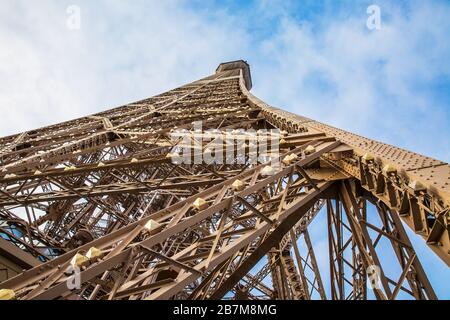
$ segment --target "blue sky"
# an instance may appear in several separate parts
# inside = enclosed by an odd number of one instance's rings
[[[195,1],[45,0],[35,1],[3,0],[0,9],[0,136],[78,117],[154,95],[212,73],[220,62],[244,58],[251,64],[254,86],[253,93],[270,104],[379,140],[390,143],[449,162],[450,158],[449,134],[450,130],[450,2],[433,0],[421,1],[321,1],[317,0],[285,1]],[[450,271],[428,251],[421,248],[423,264],[432,271],[430,277],[440,296],[450,298],[448,291]],[[367,6],[377,4],[381,11],[381,29],[371,31],[366,26]],[[74,31],[66,27],[67,15],[66,10],[69,5],[77,5],[81,10],[81,29]],[[312,235],[320,245],[321,232],[319,219]]]

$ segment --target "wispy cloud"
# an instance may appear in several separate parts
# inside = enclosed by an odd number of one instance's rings
[[[245,31],[234,28],[233,19],[225,17],[219,21],[207,19],[191,10],[179,1],[137,1],[129,2],[113,0],[107,1],[74,1],[81,8],[81,31],[71,31],[66,26],[66,8],[74,2],[62,1],[41,1],[37,2],[5,0],[0,9],[0,84],[0,107],[4,116],[0,119],[0,134],[4,135],[85,115],[159,93],[210,74],[220,61],[235,57],[235,48],[244,48],[248,42]],[[218,13],[213,16],[219,19],[222,14]]]
[[[389,2],[381,2],[382,30],[370,31],[366,28],[366,6],[359,6],[359,13],[348,15],[333,11],[320,17],[320,21],[306,21],[289,16],[281,18],[276,33],[264,40],[258,48],[270,63],[262,62],[255,81],[255,91],[267,100],[298,113],[378,139],[396,144],[449,161],[450,149],[448,142],[450,114],[449,110],[450,98],[442,94],[441,90],[450,90],[450,65],[447,58],[450,54],[450,45],[446,39],[450,24],[446,17],[450,14],[450,6],[441,2],[413,2],[406,8],[400,8]]]

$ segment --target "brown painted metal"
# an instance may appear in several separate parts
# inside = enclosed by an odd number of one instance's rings
[[[401,222],[405,221],[414,231],[425,238],[429,247],[450,266],[449,214],[450,194],[450,167],[445,163],[355,135],[270,106],[249,93],[252,83],[249,65],[242,60],[221,64],[213,75],[151,98],[82,118],[0,139],[0,234],[6,244],[0,254],[27,270],[1,283],[0,289],[13,289],[18,299],[216,299],[233,297],[237,299],[354,299],[437,298]],[[282,164],[271,177],[260,173],[267,164],[252,165],[248,156],[243,159],[234,154],[232,160],[223,164],[175,164],[166,156],[175,147],[184,147],[169,137],[174,129],[194,130],[194,121],[202,121],[203,130],[254,129],[279,129],[284,131],[280,143],[280,163],[289,154],[299,155],[295,162]],[[75,276],[66,269],[77,254],[85,255],[90,248],[101,250],[102,255],[85,263],[80,268],[80,288],[72,288],[67,285]],[[325,214],[327,222],[322,233],[328,236],[328,252],[318,251],[307,227],[320,214]],[[397,274],[388,269],[384,257],[389,251],[398,263]],[[379,269],[379,285],[372,290],[369,285],[373,278],[373,266]],[[206,207],[196,209],[193,204],[198,197],[207,201]],[[329,270],[320,270],[318,255],[328,262]],[[232,184],[238,179],[246,187],[237,191]],[[325,285],[324,271],[329,274],[329,286]],[[150,222],[156,228],[148,230],[145,226]]]

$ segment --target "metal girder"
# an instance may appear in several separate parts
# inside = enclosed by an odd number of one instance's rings
[[[145,265],[153,261],[154,266],[148,276],[157,274],[169,266],[178,272],[177,281],[159,289],[160,295],[152,294],[150,298],[170,298],[190,282],[227,258],[225,251],[230,254],[257,239],[273,226],[251,210],[247,209],[238,199],[247,198],[251,202],[262,193],[270,197],[257,208],[269,218],[273,216],[277,221],[292,220],[287,218],[302,205],[311,201],[320,193],[295,169],[299,166],[307,165],[317,160],[320,155],[335,148],[338,144],[334,143],[324,143],[317,146],[317,152],[302,156],[297,163],[286,167],[271,177],[263,179],[259,173],[264,165],[245,171],[234,179],[219,184],[137,222],[81,247],[41,266],[26,272],[20,277],[4,283],[5,286],[13,287],[17,292],[24,292],[26,298],[55,298],[67,291],[64,272],[54,273],[72,260],[76,253],[85,251],[92,246],[108,253],[104,258],[81,273],[82,282],[88,287],[95,276],[101,276],[127,259],[144,255],[148,256],[145,260],[138,262]],[[231,209],[236,214],[224,216],[226,220],[224,227],[211,234],[204,234],[200,238],[192,235],[196,240],[190,246],[185,235],[191,233],[190,229],[201,224],[219,224],[222,219],[218,217]],[[187,204],[192,204],[198,196],[213,204],[207,209],[192,216],[185,210]],[[140,241],[146,222],[153,220],[166,227],[151,237]],[[221,253],[213,254],[212,259],[208,259],[209,253],[208,249],[215,238],[215,234],[220,235],[221,245]],[[232,183],[238,178],[249,185],[243,192],[229,195]],[[130,286],[140,284],[134,279],[130,279],[117,289],[120,294],[121,288],[129,290]],[[290,199],[286,200],[282,211],[277,210],[279,202],[284,200],[283,193],[287,191]],[[186,272],[178,263],[196,263]],[[152,254],[152,249],[167,253],[163,259],[158,255]],[[291,179],[294,184],[283,187],[282,181]],[[30,278],[39,283],[37,288],[29,284]],[[170,264],[170,260],[187,259],[187,261]],[[242,228],[242,221],[249,221],[250,227]],[[319,185],[325,189],[331,182],[325,182]],[[179,247],[174,250],[174,243],[179,243]],[[179,217],[177,209],[184,214]],[[191,261],[188,256],[196,256]],[[177,223],[170,223],[177,218]],[[30,293],[27,288],[34,288]],[[127,272],[120,268],[121,273]],[[191,272],[194,268],[198,272]],[[272,188],[269,193],[267,188]]]
[[[437,298],[403,226],[401,220],[426,239],[428,246],[450,265],[449,211],[450,199],[450,167],[443,162],[378,142],[270,106],[249,93],[252,83],[249,65],[242,60],[221,64],[214,75],[147,99],[78,119],[0,139],[0,237],[8,241],[6,256],[15,261],[35,261],[38,265],[21,263],[28,270],[0,284],[0,289],[13,289],[18,299],[218,299],[234,295],[234,299],[352,299]],[[193,148],[202,152],[214,145],[230,146],[229,141],[208,140],[207,129],[225,135],[231,133],[232,156],[221,154],[227,162],[175,163],[170,153],[187,147],[186,141],[174,139],[171,134],[176,128],[190,133]],[[258,131],[280,129],[276,144],[280,152],[276,160],[280,165],[268,176],[261,173],[273,158],[256,165],[252,161],[251,138],[237,129]],[[309,236],[308,227],[321,214],[325,214],[327,222],[322,233],[327,236],[330,288],[324,288],[324,271],[319,268],[313,239]],[[66,269],[81,258],[78,289],[66,285],[76,275]],[[398,264],[396,272],[386,267],[385,256],[389,253]],[[275,147],[267,145],[262,158],[268,158]],[[90,250],[99,253],[95,258],[83,258]],[[193,203],[199,199],[206,201],[200,208]],[[201,133],[196,127],[198,120],[203,124]],[[243,183],[243,188],[232,186],[236,181]]]

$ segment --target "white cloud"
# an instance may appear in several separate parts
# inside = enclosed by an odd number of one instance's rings
[[[236,48],[245,48],[247,33],[234,27],[233,19],[225,17],[219,21],[203,21],[204,16],[189,10],[181,1],[135,1],[131,2],[117,1],[101,1],[94,4],[90,1],[74,1],[81,9],[81,31],[71,31],[66,28],[66,8],[71,2],[42,1],[36,2],[7,0],[2,2],[0,13],[0,58],[2,62],[0,69],[0,107],[4,116],[0,119],[0,135],[5,135],[82,116],[159,93],[210,74],[220,61],[236,58]],[[221,17],[220,11],[214,17]]]
[[[381,7],[383,20],[382,30],[369,32],[365,26],[367,15],[362,5],[360,15],[344,16],[333,12],[329,15],[325,15],[313,25],[308,22],[299,23],[292,18],[284,17],[278,31],[259,45],[263,55],[270,56],[270,65],[261,61],[259,76],[255,77],[255,91],[261,98],[297,113],[381,140],[395,144],[445,160],[450,161],[450,148],[447,137],[450,132],[448,128],[449,114],[447,109],[449,101],[438,101],[432,97],[437,92],[421,91],[441,76],[450,79],[450,66],[447,62],[450,51],[450,46],[447,37],[450,24],[447,18],[450,13],[450,5],[431,2],[416,2],[403,11],[391,3],[382,1]]]

